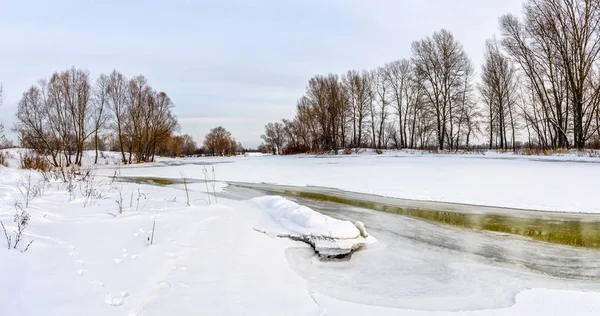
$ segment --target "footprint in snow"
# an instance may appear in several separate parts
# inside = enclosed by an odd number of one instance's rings
[[[124,248],[122,248],[122,252],[125,253],[129,252],[128,251],[128,249]]]
[[[159,286],[164,289],[167,289],[171,287],[171,284],[167,282],[166,282],[163,281],[159,283]]]
[[[119,295],[123,298],[125,298],[129,296],[129,293],[125,291],[121,291]]]
[[[124,261],[122,259],[116,258],[112,260],[117,264],[120,264]]]
[[[119,306],[123,304],[123,300],[119,297],[113,297],[111,294],[107,294],[105,297],[104,303],[108,305],[115,306]]]
[[[95,285],[101,288],[105,287],[104,286],[104,282],[97,280],[93,282]]]
[[[130,257],[128,258],[132,259],[136,259],[138,256],[138,254],[133,254],[128,256]]]
[[[84,274],[86,270],[84,269],[78,269],[77,271],[77,275],[78,273],[80,276],[84,276],[82,275]]]
[[[183,288],[190,288],[191,286],[190,284],[182,282],[179,282],[178,285],[179,286]]]
[[[80,266],[84,266],[84,261],[82,260],[77,260],[77,262]]]

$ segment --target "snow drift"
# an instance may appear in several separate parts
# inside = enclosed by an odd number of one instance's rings
[[[290,234],[276,234],[281,237],[288,237],[294,239],[303,241],[311,245],[321,257],[335,257],[339,258],[344,257],[363,247],[368,243],[374,241],[373,237],[363,238],[361,232],[365,231],[364,224],[358,222],[360,227],[348,221],[339,220],[317,212],[311,209],[279,196],[266,196],[252,199],[253,203],[268,214],[271,218]]]

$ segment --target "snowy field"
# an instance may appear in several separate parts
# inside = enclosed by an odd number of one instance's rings
[[[304,156],[165,159],[153,164],[118,166],[114,155],[108,154],[89,180],[69,185],[59,181],[44,182],[40,174],[16,169],[14,160],[9,169],[0,165],[0,218],[11,237],[16,226],[13,221],[16,200],[31,217],[18,249],[5,250],[6,242],[0,231],[0,315],[334,315],[597,315],[600,305],[600,283],[596,280],[564,280],[434,247],[408,243],[405,248],[394,248],[387,235],[356,254],[348,261],[320,261],[307,244],[275,236],[281,233],[327,237],[335,241],[359,237],[351,213],[347,221],[332,218],[282,198],[228,198],[225,183],[218,183],[214,188],[192,180],[205,178],[203,168],[215,169],[216,180],[323,186],[396,197],[574,212],[600,212],[595,199],[595,181],[600,175],[600,160],[573,157],[537,158],[506,155],[469,156],[442,156],[403,152],[382,155],[323,157]],[[186,174],[191,205],[187,205],[184,184],[160,186],[114,180],[112,176],[181,178],[182,170]],[[38,195],[25,206],[27,183],[38,187]],[[586,252],[586,256],[600,258],[595,252]],[[365,275],[375,275],[372,279],[360,278]],[[20,252],[32,241],[27,252]]]

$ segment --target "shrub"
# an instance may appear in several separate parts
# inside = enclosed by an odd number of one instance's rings
[[[6,167],[8,167],[7,155],[5,153],[1,152],[0,153],[0,165],[2,165]]]
[[[9,235],[3,222],[0,221],[0,226],[2,227],[7,243],[7,249],[17,249],[18,244],[22,241],[24,231],[29,224],[30,216],[28,212],[21,206],[20,202],[16,201],[14,206],[15,206],[16,213],[13,218],[13,222],[16,224],[16,228],[14,231],[14,240],[12,235]],[[32,240],[21,252],[26,252],[34,241]]]
[[[46,159],[44,156],[38,154],[32,153],[26,153],[20,155],[20,165],[21,169],[27,169],[36,170],[44,172],[50,171],[51,167],[50,163]]]

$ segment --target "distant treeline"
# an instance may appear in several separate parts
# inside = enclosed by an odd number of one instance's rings
[[[437,148],[441,150],[453,150],[472,147],[474,138],[488,148],[513,149],[523,146],[546,149],[600,147],[600,0],[526,0],[522,18],[509,14],[500,17],[500,39],[492,38],[486,42],[483,63],[477,82],[473,65],[463,47],[449,31],[443,29],[429,37],[412,43],[412,55],[408,58],[391,62],[373,70],[351,70],[341,75],[315,76],[309,80],[305,94],[298,100],[295,118],[267,124],[262,138],[268,148],[277,153],[317,152],[362,147],[383,148]]]
[[[52,164],[57,167],[82,164],[83,150],[91,146],[96,149],[96,163],[98,158],[98,150],[105,146],[105,142],[113,142],[120,153],[122,162],[127,163],[152,161],[157,153],[169,152],[173,145],[180,142],[173,134],[179,127],[176,116],[172,113],[173,104],[167,93],[154,90],[143,75],[128,79],[121,73],[115,70],[108,75],[102,74],[95,81],[91,80],[88,70],[74,68],[64,71],[55,73],[48,79],[43,79],[23,93],[16,115],[15,128],[22,146],[35,149],[39,152],[48,155]]]

